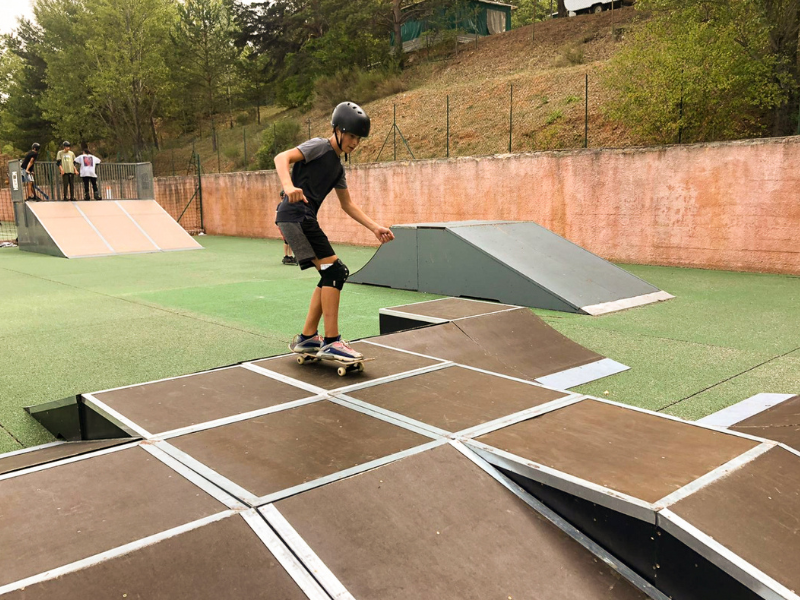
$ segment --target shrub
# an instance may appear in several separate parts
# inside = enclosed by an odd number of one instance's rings
[[[255,156],[256,162],[259,169],[275,169],[274,157],[281,152],[295,146],[302,141],[301,136],[302,129],[300,124],[296,121],[287,119],[279,121],[268,127],[262,132],[262,142],[260,147]]]
[[[407,88],[401,78],[393,72],[380,70],[364,71],[357,68],[339,70],[332,76],[321,76],[315,82],[315,103],[318,109],[327,111],[333,108],[341,102],[350,100],[361,104],[365,104],[381,98],[406,91]]]
[[[550,125],[554,123],[563,117],[563,112],[559,110],[556,110],[549,115],[545,121],[546,125]]]

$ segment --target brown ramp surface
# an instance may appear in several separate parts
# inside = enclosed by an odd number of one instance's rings
[[[530,599],[565,600],[638,600],[648,597],[641,592],[452,447],[444,446],[350,478],[277,502],[275,506],[354,597],[363,600],[408,600],[412,598],[436,598],[441,600]]]
[[[28,202],[27,206],[40,222],[49,236],[67,258],[72,258],[92,256],[101,256],[113,254],[113,250],[91,225],[73,202]]]
[[[456,432],[483,424],[487,422],[566,397],[565,393],[457,366],[452,366],[411,377],[348,392],[347,396],[449,432]]]
[[[0,586],[26,578],[223,511],[226,507],[141,448],[132,447],[82,459],[69,463],[11,477],[0,482],[0,576]]]
[[[800,457],[776,446],[739,469],[703,488],[672,506],[672,511],[715,540],[740,556],[790,590],[800,591],[800,476]]]
[[[729,428],[733,430],[752,435],[764,437],[781,443],[800,451],[800,396],[794,396],[753,416],[743,420]]]
[[[725,463],[757,446],[758,442],[594,400],[585,400],[476,438],[480,442],[523,458],[651,503],[656,502]]]
[[[11,593],[3,597],[12,600],[41,600],[58,598],[64,600],[113,599],[183,600],[256,599],[302,600],[307,597],[240,516],[235,515],[100,563]]]
[[[198,243],[154,200],[120,200],[115,202],[132,218],[161,250],[179,250],[199,249],[203,247]]]
[[[388,346],[416,352],[523,379],[531,380],[602,360],[604,357],[572,341],[555,330],[525,307],[519,309],[473,317],[452,322],[378,337],[374,341]]]
[[[69,442],[57,443],[25,451],[9,453],[5,455],[0,455],[0,475],[11,472],[56,461],[62,459],[80,455],[133,441],[129,438],[119,439]]]
[[[306,398],[314,394],[299,388],[251,371],[242,367],[236,366],[207,372],[93,394],[96,399],[118,412],[151,433],[160,433]]]
[[[75,202],[77,207],[108,243],[115,254],[151,252],[156,252],[160,249],[145,234],[130,217],[116,202],[100,201]]]

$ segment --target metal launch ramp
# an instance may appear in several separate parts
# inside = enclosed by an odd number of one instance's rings
[[[489,300],[517,305],[568,312],[597,315],[669,299],[674,297],[533,222],[495,221],[466,221],[460,222],[394,225],[395,241],[381,246],[368,264],[349,278],[350,282],[455,296]]]

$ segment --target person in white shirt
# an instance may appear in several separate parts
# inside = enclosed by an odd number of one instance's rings
[[[84,193],[84,200],[90,200],[89,188],[91,184],[94,200],[102,200],[98,191],[96,167],[101,161],[99,158],[89,153],[88,148],[84,146],[80,155],[75,158],[75,164],[79,169],[79,175],[83,181]]]

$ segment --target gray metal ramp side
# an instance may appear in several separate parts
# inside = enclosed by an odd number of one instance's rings
[[[41,221],[33,208],[33,202],[16,202],[14,206],[18,229],[18,241],[20,250],[40,253],[61,258],[68,258],[64,252]]]
[[[419,291],[452,296],[463,296],[517,305],[529,306],[565,312],[579,312],[579,307],[522,275],[492,253],[467,242],[451,230],[421,229],[417,231],[418,247]]]
[[[562,237],[533,222],[509,222],[481,227],[454,227],[450,229],[452,233],[496,257],[515,271],[579,308],[656,293],[659,289]]]
[[[392,242],[381,245],[371,259],[358,271],[349,277],[348,282],[389,287],[395,289],[418,290],[417,249],[417,228],[392,227],[395,238]]]

